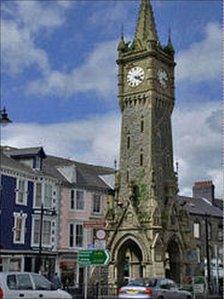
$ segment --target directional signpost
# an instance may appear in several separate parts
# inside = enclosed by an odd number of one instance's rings
[[[78,262],[80,266],[92,266],[90,265],[97,266],[107,266],[110,260],[110,254],[108,250],[80,250],[78,253]]]
[[[88,266],[105,266],[109,264],[110,258],[110,254],[108,250],[99,249],[99,250],[94,249],[92,250],[80,250],[78,253],[78,265],[85,268],[85,282],[84,295],[84,299],[87,299],[87,285],[88,281],[87,274],[87,270]]]

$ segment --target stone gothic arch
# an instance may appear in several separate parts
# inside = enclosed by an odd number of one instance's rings
[[[116,270],[115,277],[118,286],[123,285],[124,281],[134,277],[143,277],[144,273],[143,264],[149,260],[149,254],[147,248],[148,247],[144,244],[144,240],[140,236],[136,236],[132,234],[126,234],[119,239],[111,250],[112,259],[115,263]]]

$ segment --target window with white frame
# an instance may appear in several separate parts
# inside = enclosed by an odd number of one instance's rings
[[[51,208],[52,204],[52,197],[53,193],[52,195],[53,191],[52,193],[53,190],[52,185],[48,184],[45,184],[45,188],[44,201],[44,206],[48,208]]]
[[[43,244],[46,245],[51,245],[51,220],[44,220],[43,223]]]
[[[194,238],[200,238],[200,223],[198,222],[194,222],[193,229]]]
[[[84,191],[80,190],[76,190],[76,210],[84,210]]]
[[[41,207],[42,199],[42,183],[36,183],[35,188],[35,207]]]
[[[83,240],[84,239],[83,232],[83,225],[78,223],[71,223],[69,226],[69,247],[83,247]]]
[[[25,205],[27,204],[28,186],[28,181],[27,181],[24,179],[19,179],[18,177],[17,181],[16,192],[16,204]]]
[[[101,195],[99,194],[94,194],[93,197],[93,213],[100,213],[101,211]]]
[[[50,219],[45,219],[43,220],[42,233],[42,244],[45,246],[50,246],[51,244],[51,230],[52,226],[51,221]],[[39,245],[40,239],[40,219],[34,219],[33,226],[33,245]]]
[[[19,213],[14,213],[14,219],[13,238],[13,242],[16,243],[20,244],[24,244],[25,240],[25,226],[27,214]]]

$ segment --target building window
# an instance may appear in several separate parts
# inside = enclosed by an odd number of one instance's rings
[[[69,246],[72,247],[82,247],[83,245],[83,225],[81,224],[70,224],[69,229]]]
[[[198,245],[196,248],[197,262],[200,263],[201,261],[201,249]]]
[[[140,156],[140,166],[143,166],[143,153],[141,153]]]
[[[84,191],[76,190],[76,209],[79,210],[83,210],[84,208]]]
[[[130,136],[127,136],[127,149],[131,148],[130,147]]]
[[[72,224],[70,224],[69,229],[69,247],[73,247],[74,245],[74,225]]]
[[[44,220],[43,223],[43,244],[48,245],[52,244],[51,243],[51,221],[49,220]]]
[[[221,241],[223,240],[223,227],[224,226],[220,225],[218,227],[218,240]]]
[[[200,238],[200,223],[199,222],[195,222],[193,228],[194,239],[195,238]]]
[[[52,190],[53,192],[52,187],[53,186],[49,184],[45,184],[45,188],[44,201],[44,206],[48,208],[51,208],[52,204],[52,194],[53,196]]]
[[[70,209],[74,210],[75,208],[75,191],[73,190],[71,190],[70,206]]]
[[[40,183],[36,183],[35,188],[35,207],[41,207],[42,199],[42,184]]]
[[[101,196],[98,194],[94,194],[93,197],[93,213],[100,213],[101,211]]]
[[[13,242],[16,243],[20,244],[24,244],[25,240],[25,224],[27,215],[25,214],[18,213],[14,213],[14,227],[13,232],[14,230]]]
[[[43,220],[42,235],[42,243],[44,246],[48,246],[51,245],[51,220],[45,219]],[[33,232],[33,244],[35,245],[39,245],[40,239],[40,219],[34,219]]]
[[[212,236],[212,227],[211,223],[208,223],[208,239],[211,240]]]
[[[81,224],[77,224],[76,227],[76,247],[82,247],[83,245],[83,226]]]
[[[23,179],[17,179],[16,196],[16,204],[25,205],[27,204],[28,186],[28,181],[26,181]]]

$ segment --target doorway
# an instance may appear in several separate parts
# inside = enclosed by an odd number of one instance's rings
[[[131,239],[128,239],[123,243],[119,249],[117,261],[117,280],[118,286],[124,285],[126,283],[132,278],[136,278],[143,277],[142,262],[142,254],[141,250],[136,242]]]
[[[169,241],[165,255],[165,272],[166,278],[169,278],[173,280],[177,283],[180,283],[180,249],[178,244],[177,241],[172,239],[172,240]]]

